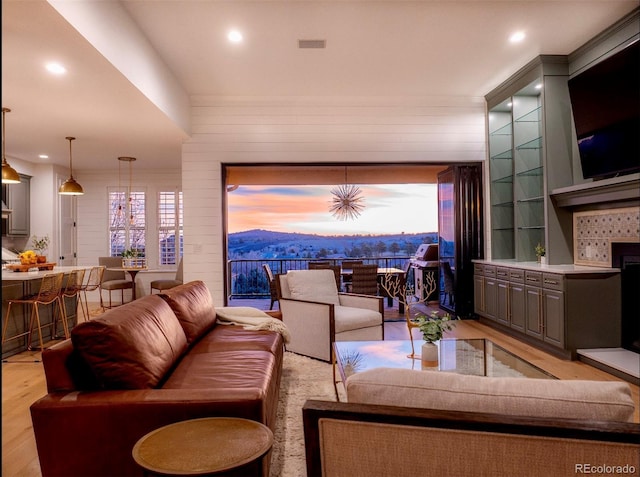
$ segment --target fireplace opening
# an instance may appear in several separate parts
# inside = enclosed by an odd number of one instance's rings
[[[638,292],[640,289],[640,243],[614,243],[612,246],[612,252],[613,266],[621,269],[621,316],[622,320],[621,327],[621,344],[624,349],[640,353],[640,296]]]

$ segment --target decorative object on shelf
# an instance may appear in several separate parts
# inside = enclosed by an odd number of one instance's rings
[[[146,268],[146,260],[143,255],[136,249],[127,249],[122,252],[122,268]]]
[[[364,197],[361,196],[362,192],[360,188],[352,184],[348,184],[347,173],[347,167],[345,167],[345,179],[344,184],[331,189],[332,199],[329,211],[336,218],[343,221],[350,220],[354,220],[359,217],[364,207]]]
[[[20,177],[16,170],[12,168],[9,164],[6,159],[5,152],[5,114],[12,111],[11,109],[3,107],[2,110],[2,184],[13,184],[20,183],[21,181]]]
[[[46,263],[47,261],[46,252],[48,248],[50,241],[48,235],[45,235],[40,238],[34,235],[32,238],[33,249],[38,252],[37,257],[37,263]]]
[[[61,195],[73,195],[71,196],[83,195],[84,193],[82,186],[75,180],[73,176],[72,159],[72,141],[76,139],[75,137],[66,137],[65,139],[69,141],[69,160],[70,176],[60,187],[58,193]]]
[[[538,242],[536,246],[535,247],[535,252],[537,259],[538,263],[545,264],[546,264],[546,250],[544,246],[543,246]]]
[[[136,161],[135,157],[122,156],[117,158],[119,162],[118,173],[118,182],[119,180],[118,192],[120,193],[121,188],[120,184],[121,170],[121,166],[122,162],[127,162],[129,165],[129,180],[128,189],[126,194],[127,196],[126,205],[123,207],[122,203],[119,204],[118,209],[118,216],[127,213],[130,225],[133,225],[135,221],[133,210],[132,183],[132,164]]]

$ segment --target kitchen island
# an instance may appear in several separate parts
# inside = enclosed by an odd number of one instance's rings
[[[67,274],[73,270],[82,269],[89,270],[91,266],[56,266],[51,270],[41,271],[33,269],[33,271],[21,272],[2,269],[2,326],[5,327],[8,300],[21,298],[26,295],[37,294],[39,290],[43,275],[54,273],[65,273],[65,278],[62,283],[65,287]],[[7,325],[6,336],[9,340],[2,344],[2,360],[26,350],[28,346],[26,335],[15,339],[10,338],[28,331],[31,307],[26,305],[14,305]],[[51,339],[52,333],[51,327],[53,316],[53,305],[40,306],[40,316],[42,327],[43,338],[45,342]],[[76,298],[65,298],[66,308],[69,315],[69,324],[70,328],[77,323],[76,308]],[[32,334],[33,345],[37,347],[37,331]]]

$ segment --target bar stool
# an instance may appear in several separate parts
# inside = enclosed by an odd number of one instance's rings
[[[53,304],[57,303],[59,313],[63,313],[60,297],[63,277],[63,272],[44,275],[42,279],[38,294],[28,295],[18,299],[12,299],[8,300],[8,306],[2,333],[2,344],[6,341],[18,338],[27,334],[27,350],[32,350],[31,339],[34,323],[34,319],[37,324],[40,346],[40,350],[44,349],[44,345],[42,335],[42,329],[39,312],[39,306]],[[29,331],[6,338],[6,333],[12,307],[15,304],[29,305],[32,307],[30,317]]]
[[[83,295],[78,294],[78,299],[79,299],[85,321],[88,321],[90,318],[87,295],[87,292],[95,291],[99,288],[102,281],[104,272],[106,267],[104,266],[95,266],[90,269],[88,278],[86,283],[81,286],[82,294]],[[84,296],[84,306],[82,303],[82,295]]]
[[[59,315],[55,313],[52,321],[52,329],[51,333],[52,339],[58,339],[57,332],[57,325],[58,319],[62,320],[64,335],[65,340],[69,338],[69,334],[68,321],[69,317],[66,304],[66,298],[77,298],[81,290],[84,279],[85,269],[77,269],[68,273],[65,286],[61,289],[60,298],[62,304],[63,314],[59,319],[58,317]],[[78,301],[76,301],[76,316],[78,309]]]

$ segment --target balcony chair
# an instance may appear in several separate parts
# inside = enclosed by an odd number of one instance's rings
[[[69,338],[69,332],[68,323],[69,317],[66,300],[68,298],[76,298],[75,311],[77,316],[79,297],[83,285],[85,270],[83,269],[76,270],[73,270],[66,275],[66,282],[65,286],[61,288],[60,297],[63,312],[61,316],[55,312],[53,316],[51,336],[53,340],[61,338],[57,334],[57,329],[58,321],[62,321],[64,336],[65,340]]]
[[[363,260],[344,260],[341,262],[342,276],[343,290],[346,292],[351,292],[352,275],[344,272],[348,270],[352,270],[354,266],[363,264]]]
[[[108,270],[111,268],[122,268],[122,258],[118,257],[99,257],[99,265],[104,266],[105,268],[99,289],[100,293],[100,304],[103,310],[114,307],[112,303],[112,291],[117,290],[121,291],[121,304],[124,304],[124,289],[133,289],[133,282],[127,279],[124,271],[112,270]],[[109,293],[109,306],[105,306],[103,299],[102,291],[106,289]]]
[[[90,314],[88,305],[87,292],[91,292],[99,289],[102,281],[105,270],[105,266],[95,266],[90,269],[88,278],[86,283],[81,286],[82,295],[79,294],[78,296],[83,313],[85,321],[88,321],[90,318]],[[82,297],[84,297],[84,306],[82,303]]]
[[[282,319],[290,331],[291,339],[287,346],[287,350],[324,361],[330,362],[332,357],[332,345],[336,341],[384,340],[384,313],[382,297],[354,295],[338,292],[333,271],[326,269],[319,270],[292,270],[284,274],[277,275],[277,282]]]
[[[183,259],[181,258],[179,262],[177,270],[174,279],[166,279],[156,280],[152,281],[150,285],[152,295],[154,289],[160,292],[177,286],[183,284]]]
[[[337,289],[340,291],[341,289],[341,283],[342,279],[341,274],[341,267],[336,265],[332,265],[328,262],[309,262],[308,267],[310,270],[325,269],[329,269],[333,271],[335,276]]]
[[[28,295],[18,299],[9,299],[2,334],[2,344],[6,341],[18,338],[27,334],[27,350],[32,350],[32,333],[34,325],[34,320],[37,327],[40,346],[40,350],[44,350],[44,344],[42,334],[42,329],[39,310],[40,305],[44,305],[57,304],[57,311],[62,315],[63,311],[60,298],[62,283],[64,273],[57,273],[47,274],[43,276],[39,290],[37,294]],[[6,336],[7,329],[12,307],[14,304],[31,306],[30,322],[28,331],[8,338]]]
[[[354,265],[352,269],[351,293],[357,294],[378,296],[378,289],[377,274],[378,266],[375,264]]]
[[[275,302],[278,301],[278,296],[276,282],[275,278],[271,269],[269,265],[263,262],[262,267],[265,272],[269,286],[270,294],[270,305],[269,310],[272,310]]]

